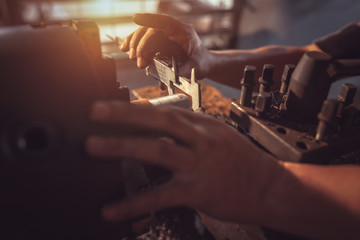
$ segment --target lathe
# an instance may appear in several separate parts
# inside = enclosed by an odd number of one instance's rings
[[[121,199],[130,193],[140,191],[168,174],[164,170],[160,176],[148,177],[140,165],[132,164],[125,160],[120,162],[101,162],[86,155],[83,148],[84,139],[91,133],[111,134],[115,132],[122,134],[137,134],[138,129],[109,129],[88,121],[90,108],[94,101],[102,99],[113,99],[130,102],[128,89],[121,87],[117,81],[114,60],[101,52],[98,28],[92,21],[74,21],[65,24],[13,27],[0,29],[1,118],[0,123],[0,175],[2,194],[0,202],[1,219],[4,225],[0,234],[1,239],[27,239],[32,238],[47,239],[119,239],[131,235],[131,221],[114,223],[105,222],[100,215],[100,207],[105,203]],[[274,66],[265,64],[262,76],[259,80],[260,88],[259,93],[252,92],[256,83],[254,78],[256,69],[248,65],[244,71],[241,97],[232,103],[230,115],[233,121],[232,125],[255,142],[262,148],[284,161],[327,163],[336,155],[348,154],[359,149],[360,127],[360,113],[358,108],[351,105],[356,89],[352,84],[344,84],[337,99],[326,100],[330,84],[341,77],[359,74],[360,60],[344,60],[332,59],[326,54],[310,52],[304,55],[297,67],[290,65],[285,66],[281,89],[277,91],[270,91]],[[175,95],[168,98],[151,100],[154,105],[171,103],[196,110],[201,107],[201,96],[200,87],[193,70],[191,79],[182,78],[177,71],[177,61],[157,54],[146,72],[166,85],[170,94],[175,94],[175,88],[182,90],[186,95]]]

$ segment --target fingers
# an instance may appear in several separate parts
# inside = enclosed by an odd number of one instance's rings
[[[135,59],[136,57],[136,49],[140,40],[141,40],[145,33],[146,33],[147,29],[146,27],[141,27],[136,31],[134,32],[130,41],[129,50],[129,58],[131,59]]]
[[[196,34],[192,28],[185,24],[167,15],[157,14],[152,14],[147,13],[143,14],[136,14],[133,16],[133,20],[136,24],[150,28],[159,30],[165,34],[170,40],[180,45],[183,50],[190,56],[194,52],[194,47],[192,42],[194,37]]]
[[[178,44],[173,41],[168,40],[162,31],[152,28],[148,28],[146,32],[137,44],[136,50],[137,64],[139,68],[143,68],[147,66],[150,60],[155,54],[156,52],[160,51],[162,55],[167,56],[176,56],[178,60],[185,58],[186,54],[182,47]]]
[[[185,165],[185,167],[189,164],[190,154],[186,149],[174,144],[170,144],[159,140],[149,138],[137,137],[125,137],[121,138],[101,137],[88,137],[86,144],[86,148],[88,153],[96,157],[117,158],[127,158],[139,160],[139,161],[162,166],[171,170],[174,172],[181,168]],[[181,159],[177,159],[180,157],[181,155]]]
[[[94,104],[92,111],[91,118],[93,121],[105,123],[115,124],[119,126],[125,125],[139,128],[143,130],[149,130],[154,134],[167,136],[173,139],[178,143],[188,146],[193,146],[196,142],[196,134],[194,134],[195,129],[193,127],[193,114],[189,111],[183,109],[172,107],[157,107],[146,105],[134,105],[117,101],[111,101],[107,102],[98,102]]]
[[[146,32],[142,37],[137,43],[136,49],[137,65],[140,68],[145,68],[148,64],[151,57],[151,56],[155,54],[156,50],[161,48],[162,47],[158,45],[162,43],[161,38],[161,37],[158,35],[162,33],[156,29],[148,28]]]
[[[140,41],[146,33],[147,32],[147,28],[145,27],[139,27],[138,29],[127,37],[121,45],[120,48],[123,51],[129,51],[129,58],[131,59],[135,59],[137,56],[137,48]]]
[[[155,53],[153,49],[157,49],[156,45],[159,39],[152,37],[156,34],[153,30],[146,27],[139,27],[136,31],[129,35],[120,46],[120,50],[125,51],[123,52],[129,51],[129,58],[133,60],[137,58],[137,64],[139,68],[145,68],[149,63],[150,55]]]
[[[120,47],[120,51],[121,50],[125,52],[129,51],[130,41],[134,33],[134,32],[132,33],[128,36],[127,36],[123,42]]]
[[[147,214],[153,211],[158,211],[158,210],[182,204],[181,199],[184,199],[184,195],[176,185],[171,182],[156,188],[147,192],[139,194],[127,199],[125,199],[118,203],[106,206],[102,210],[102,214],[104,218],[110,221],[116,221],[128,219]]]
[[[137,58],[137,64],[139,68],[143,68],[147,66],[156,52],[160,52],[164,55],[174,56],[181,59],[191,55],[194,49],[194,44],[192,43],[195,33],[192,28],[167,15],[153,14],[135,14],[133,19],[137,24],[141,25],[136,31],[127,37],[120,47],[121,51],[129,51],[129,58],[133,59]]]

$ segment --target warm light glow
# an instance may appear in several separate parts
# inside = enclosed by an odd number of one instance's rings
[[[82,3],[81,9],[82,9],[84,15],[91,17],[112,17],[126,15],[131,15],[138,12],[156,12],[159,0],[136,1],[132,1],[126,0],[128,1],[112,0],[96,0],[94,1],[86,2]]]
[[[63,1],[45,2],[40,4],[42,10],[44,10],[44,14],[47,21],[54,21],[81,18],[106,18],[127,16],[131,16],[135,13],[140,13],[144,12],[151,13],[156,13],[158,9],[157,8],[160,0],[93,0],[91,1],[81,1],[77,2],[67,1]],[[116,24],[107,24],[100,26],[101,36],[101,41],[109,41],[109,38],[105,35],[116,36],[123,38],[135,30],[138,26],[131,22],[119,22]],[[27,3],[25,6],[25,20],[29,22],[38,22],[40,17],[37,6],[33,3]],[[200,0],[212,5],[224,8],[229,8],[234,0]],[[183,0],[166,0],[171,2],[182,1],[187,2]]]
[[[102,17],[106,16],[110,16],[114,15],[115,7],[115,1],[113,0],[98,0],[94,2],[92,2],[84,3],[83,8],[82,6],[84,14],[88,14],[94,16],[102,16]]]

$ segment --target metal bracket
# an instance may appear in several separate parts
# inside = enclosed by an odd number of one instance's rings
[[[196,81],[195,76],[195,69],[193,68],[191,72],[191,76],[190,80],[184,77],[179,76],[178,70],[178,66],[175,58],[169,59],[170,58],[160,57],[159,52],[154,56],[153,63],[146,68],[146,72],[147,76],[152,76],[167,86],[168,91],[169,95],[175,94],[175,90],[176,88],[182,91],[186,94],[190,96],[192,100],[192,110],[194,111],[201,107],[201,97],[200,84]]]

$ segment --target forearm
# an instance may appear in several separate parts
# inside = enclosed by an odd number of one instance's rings
[[[280,84],[280,80],[284,65],[289,64],[297,64],[303,53],[309,49],[308,46],[302,47],[280,46],[268,46],[249,50],[236,50],[214,51],[210,51],[212,57],[210,71],[207,77],[213,80],[236,88],[240,88],[240,79],[242,78],[244,67],[247,65],[252,65],[257,68],[256,75],[256,82],[262,73],[263,64],[271,64],[275,65],[274,79],[275,83],[272,89],[277,89]]]
[[[265,197],[261,207],[262,215],[260,222],[265,226],[276,229],[317,239],[358,239],[360,235],[360,167],[354,166],[320,166],[304,164],[288,163],[283,163],[284,170],[282,174],[275,176],[276,180],[270,188]]]

